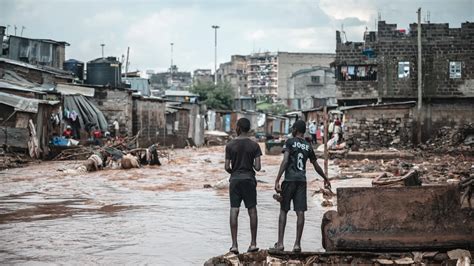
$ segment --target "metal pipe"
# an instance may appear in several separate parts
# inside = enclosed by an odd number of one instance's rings
[[[417,137],[418,143],[421,143],[421,131],[422,125],[421,127],[422,114],[421,116],[422,108],[422,55],[421,34],[421,8],[419,8],[417,12],[418,14],[417,35],[418,55],[417,68],[418,66],[417,76],[418,82],[417,86],[418,90],[418,104],[417,108],[418,118],[417,125],[418,123],[418,135]]]
[[[170,72],[170,76],[171,84],[169,85],[172,85],[173,81],[173,49],[174,43],[170,43],[171,49],[171,59]]]
[[[215,34],[215,47],[214,52],[215,66],[214,71],[215,69],[214,78],[214,84],[217,85],[217,29],[220,27],[217,25],[212,25],[213,30],[214,28]]]

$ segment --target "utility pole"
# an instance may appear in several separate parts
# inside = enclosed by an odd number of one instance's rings
[[[324,128],[323,136],[324,146],[324,172],[327,178],[328,176],[329,178],[328,173],[328,158],[329,160],[327,143],[328,139],[328,118],[327,107],[328,106],[324,105],[323,110]]]
[[[419,8],[417,12],[418,14],[417,35],[418,54],[417,67],[418,67],[417,74],[418,81],[417,85],[418,91],[418,105],[417,111],[418,117],[417,126],[418,124],[417,137],[418,143],[421,144],[421,137],[422,125],[421,127],[422,119],[422,114],[421,116],[422,108],[422,55],[421,34],[421,8]]]
[[[215,50],[214,52],[215,57],[214,60],[215,58],[215,63],[214,84],[217,85],[217,29],[220,27],[217,25],[212,25],[213,30],[214,28],[215,34],[215,48],[214,46]]]
[[[171,59],[170,72],[170,76],[171,84],[169,85],[172,85],[173,79],[173,49],[174,43],[170,43],[171,49]]]
[[[102,58],[104,58],[104,48],[105,44],[103,42],[101,45],[100,43],[102,54]]]
[[[127,53],[125,65],[125,78],[127,78],[128,74],[129,58],[129,52],[130,48],[128,46],[127,48]]]

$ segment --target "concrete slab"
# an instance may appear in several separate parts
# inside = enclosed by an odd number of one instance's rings
[[[338,204],[337,211],[326,212],[323,218],[322,227],[323,245],[326,250],[372,250],[381,251],[446,249],[459,248],[474,249],[474,213],[470,210],[461,209],[460,198],[460,192],[457,186],[422,186],[420,187],[384,187],[362,188],[337,188],[337,200]]]

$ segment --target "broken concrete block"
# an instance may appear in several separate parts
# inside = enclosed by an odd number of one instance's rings
[[[404,258],[403,258],[395,260],[395,263],[399,265],[410,265],[414,264],[414,260],[412,258],[406,257]]]
[[[394,264],[394,261],[387,259],[376,259],[376,262],[380,263],[382,265],[390,265]]]
[[[471,256],[470,251],[462,249],[457,249],[449,251],[448,250],[447,254],[450,259],[459,259],[465,257],[471,258]]]
[[[459,186],[417,186],[413,187],[387,187],[365,188],[337,188],[337,211],[329,211],[324,214],[322,224],[322,231],[323,247],[329,251],[357,250],[370,251],[396,250],[405,251],[453,247],[474,247],[474,221],[472,214],[461,211],[460,194]]]

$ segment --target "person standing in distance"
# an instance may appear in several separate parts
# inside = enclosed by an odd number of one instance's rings
[[[280,203],[280,208],[278,232],[278,241],[271,250],[284,251],[284,235],[286,224],[287,214],[290,209],[290,204],[293,200],[293,208],[297,216],[297,229],[296,238],[292,252],[301,252],[301,239],[304,226],[305,218],[304,214],[307,209],[307,193],[306,170],[306,164],[308,157],[313,165],[316,171],[324,180],[325,188],[331,188],[330,182],[317,162],[315,153],[311,145],[304,139],[304,135],[306,128],[305,121],[299,120],[294,123],[292,130],[293,138],[288,139],[285,144],[283,149],[284,155],[275,183],[275,189],[277,193],[281,193],[282,199]],[[280,186],[280,178],[285,173],[284,180]]]
[[[232,241],[232,246],[229,251],[237,254],[239,253],[237,240],[238,222],[238,217],[241,203],[243,199],[250,218],[251,242],[247,252],[255,252],[259,250],[256,243],[258,218],[257,217],[257,200],[255,171],[260,171],[261,167],[261,163],[260,158],[262,154],[260,146],[249,138],[250,122],[247,118],[242,118],[238,120],[236,130],[238,137],[229,142],[226,146],[225,153],[225,169],[230,175],[229,195],[231,208],[230,211],[230,225]]]

